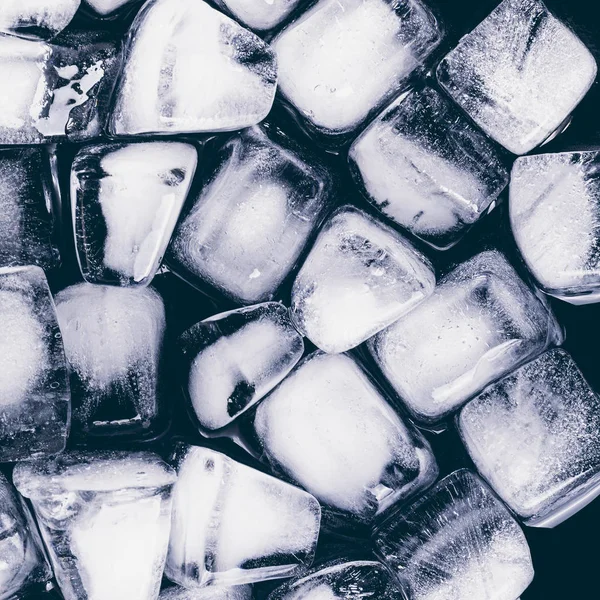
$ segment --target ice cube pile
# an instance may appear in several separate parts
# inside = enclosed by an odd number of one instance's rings
[[[583,352],[569,341],[600,302],[600,164],[598,147],[562,148],[564,130],[596,77],[596,57],[565,20],[537,0],[503,0],[475,27],[446,26],[439,0],[3,0],[0,4],[0,482],[0,600],[533,600],[532,531],[561,524],[600,495],[600,390]]]

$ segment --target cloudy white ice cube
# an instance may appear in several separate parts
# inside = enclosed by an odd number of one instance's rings
[[[28,38],[38,38],[51,39],[68,25],[79,7],[81,0],[3,0],[0,10],[0,32]]]
[[[204,588],[195,588],[191,589],[180,586],[172,586],[163,589],[159,596],[159,600],[252,600],[252,586],[248,585],[240,585],[238,586],[211,586]]]

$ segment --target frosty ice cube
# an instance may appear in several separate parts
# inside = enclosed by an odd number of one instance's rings
[[[253,0],[216,0],[217,5],[232,14],[236,19],[249,28],[259,32],[265,33],[273,29],[278,26],[301,4],[303,0],[260,0],[257,2]]]
[[[252,588],[249,584],[231,587],[217,586],[211,586],[204,588],[196,588],[190,589],[179,586],[173,586],[162,590],[159,596],[159,600],[252,600]]]
[[[486,133],[515,154],[524,154],[540,144],[556,130],[578,104],[593,83],[597,69],[593,56],[573,32],[549,12],[545,5],[537,0],[504,0],[491,14],[470,33],[462,38],[457,45],[440,63],[437,70],[438,81],[450,95]]]
[[[349,153],[350,166],[355,179],[369,200],[391,219],[427,243],[439,249],[445,249],[456,243],[476,221],[492,207],[495,200],[508,182],[508,173],[494,144],[468,121],[457,107],[431,87],[403,95],[373,121],[353,144]]]
[[[92,10],[95,16],[102,18],[111,18],[116,17],[122,8],[139,1],[140,0],[83,0],[83,6],[87,5],[88,8]]]
[[[0,32],[28,38],[41,38],[48,39],[53,37],[68,25],[78,9],[81,0],[3,0],[0,9]]]
[[[555,526],[584,506],[600,493],[600,400],[589,386],[569,355],[563,350],[553,349],[492,385],[463,408],[457,421],[461,436],[477,468],[503,500],[529,525],[549,527]]]
[[[78,259],[83,276],[87,282],[120,285],[146,285],[151,281],[159,266],[189,189],[197,162],[197,151],[192,144],[174,142],[98,144],[84,147],[76,154],[71,170],[71,201]]]
[[[121,288],[83,283],[69,287],[57,294],[56,299],[58,317],[65,344],[65,351],[71,367],[71,381],[74,433],[85,437],[98,435],[127,434],[139,436],[149,434],[159,426],[162,413],[159,379],[161,360],[161,349],[165,328],[165,314],[162,299],[152,288]]]
[[[403,422],[353,359],[345,354],[329,355],[317,351],[308,357],[257,407],[252,427],[263,459],[277,472],[298,483],[328,507],[331,514],[350,521],[368,523],[379,513],[395,502],[416,494],[434,481],[437,475],[437,466],[428,444],[422,436]]]
[[[429,263],[407,240],[387,226],[352,206],[344,206],[336,211],[323,228],[294,282],[291,303],[292,317],[299,330],[321,349],[329,353],[343,352],[358,345],[408,312],[433,293],[435,285],[435,276]]]
[[[274,52],[265,42],[201,0],[153,0],[146,3],[131,26],[125,52],[125,61],[117,89],[114,107],[110,122],[110,132],[115,135],[155,134],[218,131],[231,131],[256,124],[266,117],[272,105],[276,88],[277,70]]]
[[[398,510],[387,518],[374,534],[375,545],[380,556],[390,567],[411,600],[475,600],[515,600],[527,587],[534,576],[529,549],[523,532],[505,507],[479,478],[469,471],[459,470],[446,477],[409,508]]]
[[[65,600],[95,599],[100,600],[153,600],[157,598],[168,545],[171,511],[171,490],[176,477],[172,469],[157,456],[148,452],[66,452],[53,459],[18,464],[12,477],[20,493],[31,500],[57,581]]]
[[[201,287],[209,284],[239,303],[250,304],[270,299],[295,265],[301,252],[331,203],[329,176],[323,168],[306,160],[280,136],[267,136],[262,128],[253,128],[230,138],[219,151],[213,175],[203,188],[177,227],[167,257],[171,269],[192,284]]]
[[[410,313],[368,341],[368,348],[375,361],[415,419],[426,424],[436,424],[490,383],[543,352],[550,344],[562,342],[562,332],[550,310],[532,292],[519,277],[503,255],[496,251],[486,251],[460,265],[440,281],[433,295]]]
[[[41,268],[30,266],[26,267],[0,269],[0,313],[2,317],[2,326],[0,330],[0,462],[7,462],[54,454],[64,450],[68,433],[70,414],[70,401],[67,368],[61,335],[58,325],[54,306],[45,276]]]
[[[174,460],[179,478],[174,489],[172,528],[165,573],[172,581],[189,588],[211,585],[236,585],[291,576],[305,572],[312,562],[319,532],[320,508],[315,498],[305,492],[210,449],[181,444],[175,449]]]
[[[278,303],[266,303],[216,315],[196,324],[181,335],[178,344],[182,354],[182,383],[193,413],[201,427],[212,430],[223,427],[257,402],[283,379],[300,359],[304,349],[302,337],[294,328],[289,318],[287,308]]]
[[[334,137],[352,133],[376,110],[398,92],[405,79],[435,48],[441,40],[440,28],[430,11],[418,0],[400,0],[396,2],[385,0],[321,0],[286,28],[273,42],[279,65],[279,88],[284,97],[298,111],[312,131]]]

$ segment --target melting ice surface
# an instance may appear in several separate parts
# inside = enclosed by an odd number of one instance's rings
[[[68,25],[78,9],[81,0],[3,0],[0,12],[0,31],[2,32],[29,38],[43,38],[48,39],[56,35]]]
[[[227,10],[238,20],[249,28],[260,32],[264,32],[273,29],[282,23],[301,2],[301,0],[217,0],[217,3]]]

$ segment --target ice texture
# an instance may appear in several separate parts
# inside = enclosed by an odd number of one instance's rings
[[[330,355],[317,351],[306,358],[256,409],[253,426],[263,458],[272,468],[305,488],[329,508],[331,513],[360,522],[371,522],[375,516],[393,503],[418,493],[434,481],[437,475],[437,466],[428,444],[422,436],[403,422],[354,360],[346,354]]]
[[[83,276],[90,283],[121,285],[147,285],[151,281],[159,266],[191,184],[198,158],[196,149],[191,144],[176,142],[147,142],[143,143],[105,143],[82,147],[76,155],[71,170],[71,203],[78,259]]]
[[[123,7],[139,0],[83,0],[83,3],[87,5],[98,16],[103,18],[115,16],[113,15]]]
[[[66,354],[71,366],[71,384],[73,404],[73,417],[75,433],[86,435],[147,432],[155,426],[161,414],[159,380],[162,344],[165,328],[165,313],[161,297],[152,288],[123,288],[82,283],[67,288],[56,295],[58,317],[64,340]]]
[[[265,33],[281,25],[294,10],[302,4],[303,0],[216,0],[216,3],[224,9],[232,14],[236,19],[249,28],[259,32]]]
[[[374,534],[374,540],[379,555],[393,571],[410,600],[515,600],[527,587],[534,576],[529,548],[524,535],[516,521],[486,485],[474,474],[466,470],[459,470],[446,477],[410,507],[398,510],[387,518]]]
[[[324,226],[293,284],[291,304],[292,317],[299,330],[321,349],[331,353],[343,352],[356,346],[386,327],[411,310],[434,292],[435,275],[429,262],[402,236],[360,210],[348,205],[337,210]]]
[[[418,307],[370,340],[367,346],[375,361],[415,419],[426,424],[436,424],[490,383],[543,352],[548,346],[562,342],[562,332],[549,308],[540,301],[520,278],[502,254],[496,251],[486,251],[461,264],[441,280],[432,296]]]
[[[437,78],[444,89],[486,133],[515,154],[524,154],[540,144],[558,128],[585,95],[595,79],[597,66],[591,53],[570,29],[550,13],[544,4],[537,0],[504,0],[493,12],[470,33],[463,37],[458,44],[440,63],[437,69]]]
[[[116,93],[115,103],[110,122],[110,133],[118,135],[184,133],[189,132],[230,131],[256,124],[266,117],[271,108],[276,88],[277,68],[273,50],[259,38],[201,0],[152,0],[144,5],[131,27],[125,49],[125,61]]]
[[[68,433],[70,416],[70,399],[66,360],[54,305],[44,273],[41,268],[34,266],[0,269],[0,313],[2,317],[2,326],[0,330],[0,462],[7,462],[54,454],[64,450]]]
[[[508,173],[496,148],[491,141],[467,120],[456,106],[433,88],[426,88],[403,95],[373,121],[353,144],[349,153],[350,165],[355,179],[364,192],[367,199],[391,219],[425,242],[439,249],[445,249],[458,242],[472,224],[489,210],[508,182]]]
[[[148,452],[66,452],[53,459],[17,464],[12,478],[20,493],[31,500],[64,600],[153,600],[157,598],[168,545],[171,511],[171,490],[176,477],[172,469],[156,455]]]
[[[211,585],[237,585],[302,574],[312,562],[318,537],[320,521],[320,507],[316,499],[305,492],[210,449],[180,444],[175,450],[174,461],[178,474],[178,480],[174,490],[172,529],[165,573],[172,581],[189,588]]]
[[[273,302],[253,306],[219,314],[197,323],[180,336],[178,343],[182,356],[182,384],[194,415],[201,426],[207,429],[217,429],[225,426],[257,402],[283,379],[301,358],[304,348],[302,336],[295,330],[290,320],[287,308],[281,304]]]
[[[173,586],[162,590],[159,596],[159,600],[252,600],[252,587],[248,585],[226,587],[222,586],[211,586],[204,588],[196,588],[190,589],[179,586]]]
[[[600,493],[600,400],[588,385],[571,357],[562,349],[553,349],[487,388],[463,408],[458,419],[458,425],[461,436],[478,470],[510,508],[531,525],[554,526],[570,516]]]
[[[263,129],[253,128],[236,135],[226,142],[217,155],[214,171],[176,228],[168,255],[168,262],[173,271],[195,286],[211,285],[240,304],[251,304],[270,299],[295,265],[302,251],[331,203],[329,176],[323,168],[308,161],[281,138],[266,135]]]
[[[441,33],[435,18],[420,0],[321,0],[280,33],[273,42],[279,65],[279,89],[288,102],[292,104],[313,130],[328,135],[350,134],[371,114],[398,92],[404,80],[435,48],[441,40]]]
[[[82,0],[3,0],[0,9],[0,32],[28,38],[41,38],[48,39],[53,37],[67,26],[75,14]]]

